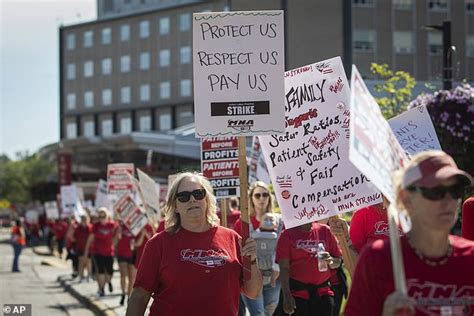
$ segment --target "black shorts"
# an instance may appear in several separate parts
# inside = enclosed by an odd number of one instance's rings
[[[127,257],[117,256],[117,259],[118,263],[121,263],[134,264],[134,260],[135,261],[133,256],[129,257]]]
[[[110,275],[114,274],[113,273],[113,256],[94,255],[93,257],[94,263],[97,269],[97,274],[102,274],[106,273]]]

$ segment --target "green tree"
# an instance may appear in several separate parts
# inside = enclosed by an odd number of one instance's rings
[[[375,98],[381,109],[383,115],[387,120],[405,111],[409,103],[412,99],[412,90],[416,84],[415,80],[408,72],[402,71],[392,71],[387,64],[382,64],[372,63],[370,69],[372,73],[376,75],[377,79],[383,80],[383,83],[375,85],[375,90],[383,95],[383,96]]]

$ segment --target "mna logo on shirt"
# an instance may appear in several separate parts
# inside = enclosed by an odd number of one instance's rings
[[[224,250],[220,249],[215,250],[211,249],[207,250],[197,249],[185,249],[181,251],[181,261],[187,261],[206,267],[216,267],[225,265],[229,258],[228,254]]]

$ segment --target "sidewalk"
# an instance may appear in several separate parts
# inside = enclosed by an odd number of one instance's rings
[[[50,254],[48,248],[45,246],[38,246],[32,249],[38,255],[44,257],[41,261],[41,265],[47,265],[59,269],[64,270],[64,274],[59,277],[57,281],[65,290],[83,304],[87,308],[91,310],[94,314],[102,316],[124,316],[126,311],[126,301],[124,307],[119,304],[121,296],[120,281],[120,277],[116,261],[114,264],[114,274],[112,279],[113,291],[111,294],[108,290],[107,284],[105,288],[106,295],[103,297],[97,297],[96,294],[98,289],[96,281],[91,280],[88,282],[80,282],[77,279],[73,280],[71,275],[72,271],[71,265],[71,261],[62,260]]]

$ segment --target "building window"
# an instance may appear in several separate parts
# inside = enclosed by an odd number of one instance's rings
[[[160,50],[159,57],[159,64],[162,68],[163,67],[169,66],[170,62],[170,50],[166,49],[167,50]]]
[[[102,104],[105,106],[111,105],[112,101],[112,90],[110,89],[106,89],[102,90]]]
[[[111,74],[112,70],[112,65],[111,58],[105,58],[103,59],[102,60],[102,73],[103,75],[107,75]]]
[[[189,46],[184,46],[186,47],[181,47],[180,52],[180,60],[181,64],[189,64],[191,61],[191,50]]]
[[[429,0],[428,3],[428,9],[434,11],[446,11],[448,7],[448,0]]]
[[[395,31],[394,34],[393,38],[393,42],[394,48],[396,53],[412,53],[413,51],[413,36],[412,32],[406,31]]]
[[[145,38],[149,37],[149,21],[141,21],[139,24],[139,34],[140,38]]]
[[[76,108],[76,95],[74,93],[70,93],[68,94],[67,95],[67,109],[71,110]]]
[[[131,97],[131,88],[127,86],[128,87],[122,87],[121,90],[121,103],[127,104],[125,103],[130,103]]]
[[[159,23],[159,33],[160,35],[164,35],[169,34],[170,30],[170,21],[169,17],[162,17],[164,18],[160,18]]]
[[[189,31],[190,29],[191,19],[191,15],[188,13],[184,13],[186,14],[181,14],[179,18],[179,27],[180,31]]]
[[[472,12],[470,13],[474,12],[474,0],[466,0],[466,11],[468,12]]]
[[[127,24],[123,24],[125,25],[121,25],[120,30],[120,39],[122,42],[127,41],[129,40],[130,36],[130,26]]]
[[[84,62],[84,66],[83,69],[84,73],[84,77],[92,77],[94,73],[94,66],[93,61],[88,61]]]
[[[437,32],[429,32],[428,35],[428,49],[430,54],[435,54],[433,55],[441,54],[443,49],[442,42],[442,34]]]
[[[470,57],[474,57],[474,35],[468,35],[466,39],[466,55]]]
[[[76,123],[72,122],[68,123],[67,122],[66,129],[66,138],[71,139],[73,139],[77,137],[77,127]]]
[[[413,0],[393,0],[393,7],[396,9],[406,10],[407,9],[411,9],[413,4]]]
[[[92,47],[93,43],[93,31],[87,31],[83,33],[83,46],[86,47]]]
[[[74,63],[69,63],[71,64],[67,64],[67,69],[66,78],[69,80],[75,79],[76,75],[76,68]]]
[[[84,94],[84,106],[88,108],[90,108],[94,106],[94,95],[92,91],[86,91]]]
[[[371,30],[354,30],[353,33],[353,46],[354,50],[359,51],[373,51],[375,47],[375,31]]]
[[[101,128],[102,132],[101,130],[103,136],[107,136],[112,135],[113,131],[113,124],[111,119],[105,119],[107,120],[103,120],[101,124],[102,125]]]
[[[171,114],[167,113],[166,113],[159,115],[159,130],[162,131],[166,131],[171,129],[171,122],[172,124]]]
[[[149,101],[150,99],[150,86],[149,84],[145,84],[140,86],[140,101]]]
[[[111,42],[111,28],[106,28],[102,29],[102,44],[110,44]]]
[[[149,69],[150,63],[150,54],[148,52],[144,52],[140,54],[140,69],[143,70]]]
[[[374,4],[374,0],[352,0],[353,6],[368,7],[372,7]]]
[[[120,133],[123,134],[127,134],[131,133],[132,129],[131,128],[131,118],[129,117],[125,117],[120,119]]]
[[[91,137],[95,136],[95,128],[94,121],[88,121],[84,122],[84,136],[87,137]]]
[[[139,130],[143,132],[150,131],[151,129],[151,117],[149,116],[143,116],[141,117],[140,118],[140,123]]]
[[[170,97],[170,82],[164,82],[160,83],[160,99],[169,99]]]
[[[69,50],[74,50],[75,48],[75,34],[68,34],[66,37],[66,49]]]
[[[187,79],[182,79],[180,83],[180,95],[183,97],[190,96],[191,94],[191,80]]]
[[[179,112],[177,120],[177,127],[180,127],[189,124],[193,122],[193,115],[192,111],[188,111],[190,110],[186,111],[183,111]]]
[[[127,56],[121,56],[121,71],[122,73],[129,72],[130,70],[130,56],[126,55]]]

